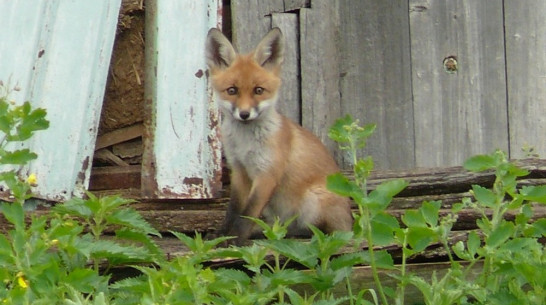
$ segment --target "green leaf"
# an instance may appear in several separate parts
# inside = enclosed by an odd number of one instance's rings
[[[409,228],[416,227],[427,228],[427,225],[424,217],[422,213],[421,213],[417,210],[406,210],[402,216],[401,219],[404,224]]]
[[[494,168],[498,165],[497,158],[494,157],[496,156],[490,155],[476,155],[466,160],[463,165],[465,169],[471,171],[475,172],[479,172]]]
[[[261,269],[264,265],[266,263],[265,258],[268,253],[268,248],[261,246],[257,243],[255,243],[251,246],[241,247],[237,250],[242,254],[241,258],[247,263],[245,266],[247,269],[258,274],[259,274]]]
[[[515,230],[515,225],[511,222],[504,221],[493,231],[492,231],[488,238],[486,240],[486,244],[491,248],[496,248],[498,247],[507,240],[514,234]]]
[[[546,185],[543,185],[539,186],[523,186],[520,192],[524,197],[524,199],[529,201],[546,204]]]
[[[411,246],[414,251],[419,252],[424,250],[433,242],[437,240],[437,236],[435,232],[429,228],[423,227],[409,227],[407,237],[408,244]]]
[[[310,227],[314,234],[311,239],[310,246],[317,250],[318,259],[325,260],[329,259],[332,255],[336,254],[345,246],[351,241],[353,236],[353,232],[335,231],[331,234],[327,235],[323,233],[315,227],[311,226]]]
[[[19,125],[17,129],[20,141],[26,140],[32,136],[33,132],[40,130],[44,130],[49,128],[49,121],[45,119],[47,112],[43,109],[39,108],[34,110],[30,112],[30,105],[27,101],[24,106],[26,108],[25,112],[26,112],[21,125]]]
[[[425,201],[419,210],[421,213],[425,221],[431,226],[435,226],[438,224],[439,212],[439,211],[441,207],[441,202],[439,201]]]
[[[466,260],[470,260],[473,258],[465,251],[465,247],[463,241],[459,241],[452,246],[452,249],[455,254],[456,255],[461,259]]]
[[[348,267],[352,267],[356,265],[365,264],[370,264],[369,252],[359,251],[358,252],[346,253],[332,259],[330,265],[333,270],[337,270]]]
[[[149,235],[143,232],[139,231],[134,231],[127,228],[123,228],[115,231],[116,236],[120,239],[138,242],[145,246],[151,254],[155,255],[159,258],[164,256],[162,249],[157,245]],[[161,237],[161,235],[158,236]]]
[[[149,224],[142,216],[142,215],[135,210],[131,208],[126,208],[122,209],[116,210],[106,216],[107,221],[111,224],[115,224],[119,225],[138,231],[148,234],[154,235],[160,237],[161,235],[158,231]]]
[[[345,127],[350,125],[354,122],[352,118],[349,114],[344,117],[340,118],[336,120],[329,130],[328,135],[330,138],[336,142],[341,143],[345,143],[350,141],[350,134],[347,128]]]
[[[349,180],[347,177],[340,173],[335,173],[327,177],[327,183],[326,185],[328,190],[342,196],[347,197],[362,197],[362,190],[357,186],[355,182]]]
[[[124,198],[118,195],[111,195],[98,198],[89,192],[87,192],[89,199],[87,203],[96,214],[99,211],[103,211],[106,213],[114,210],[124,205],[132,204],[135,200]],[[93,206],[98,203],[98,209],[91,207],[90,203],[93,203]]]
[[[216,275],[217,281],[211,285],[211,289],[214,290],[229,288],[237,289],[243,287],[248,287],[252,284],[252,280],[247,273],[241,270],[221,268],[215,271]]]
[[[374,251],[375,258],[376,262],[378,268],[385,269],[394,269],[394,262],[391,255],[385,250],[382,250],[378,251]]]
[[[11,223],[17,228],[20,229],[24,228],[24,210],[22,205],[18,203],[10,203],[5,202],[1,203],[0,209],[6,219]]]
[[[91,269],[85,269],[77,268],[70,272],[64,280],[68,284],[73,287],[80,292],[85,293],[91,293],[97,290],[101,286],[107,282],[108,278],[100,276],[95,270]]]
[[[387,197],[394,197],[407,187],[408,183],[408,182],[403,179],[395,179],[384,182],[377,186],[376,191],[382,194]]]
[[[94,240],[94,241],[79,239],[75,245],[86,257],[96,259],[107,259],[113,262],[119,263],[126,262],[137,262],[151,260],[150,253],[144,248],[131,245],[122,245],[114,241],[108,240]]]
[[[533,236],[545,236],[546,238],[546,218],[543,218],[539,219],[530,225],[532,229],[533,232],[532,233]]]
[[[52,211],[53,211],[62,215],[76,216],[82,218],[87,219],[93,215],[93,213],[87,205],[86,207],[85,200],[80,198],[74,197],[64,203],[56,205],[52,207]]]
[[[374,216],[371,220],[372,230],[371,229],[373,244],[379,246],[388,245],[394,242],[394,231],[399,228],[399,224],[397,219],[391,215],[385,212],[380,212]]]
[[[474,257],[476,254],[481,244],[481,242],[480,238],[475,231],[471,231],[468,235],[467,243],[467,247],[470,255]]]
[[[303,265],[311,269],[315,267],[317,263],[317,253],[310,245],[297,240],[289,239],[283,240],[257,240],[256,243],[277,252],[282,255]]]
[[[281,285],[286,286],[298,284],[302,284],[311,282],[311,277],[302,270],[289,269],[279,270],[273,272],[269,271],[262,273],[271,280],[271,284],[275,287],[277,287]]]
[[[16,150],[11,152],[7,151],[6,150],[0,159],[0,164],[15,164],[22,165],[28,163],[28,162],[37,158],[37,154],[36,154],[32,152],[28,149],[24,149],[20,150]]]
[[[363,159],[359,159],[354,166],[354,170],[356,177],[357,177],[362,180],[367,179],[369,176],[374,167],[373,159],[372,159],[370,155],[369,157]]]
[[[375,190],[371,191],[367,198],[366,197],[365,203],[369,206],[372,211],[372,215],[387,208],[391,202],[393,197],[402,191],[408,184],[405,180],[401,179],[396,179],[384,182],[377,186]]]
[[[478,202],[482,204],[486,207],[492,208],[496,207],[497,199],[494,193],[490,190],[485,188],[478,185],[473,185],[472,187],[474,195],[474,196]]]

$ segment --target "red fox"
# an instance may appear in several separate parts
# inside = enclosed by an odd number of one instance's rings
[[[238,54],[225,36],[217,29],[211,29],[208,33],[206,44],[206,60],[209,67],[213,91],[223,115],[221,137],[225,155],[231,171],[231,196],[222,233],[231,236],[236,236],[235,244],[245,243],[254,233],[254,222],[240,216],[247,216],[256,218],[262,216],[270,223],[277,216],[281,221],[285,221],[296,215],[296,220],[289,226],[289,236],[309,235],[308,224],[312,224],[327,233],[337,230],[351,231],[353,221],[348,198],[339,196],[326,189],[326,177],[340,170],[320,140],[310,132],[279,113],[275,108],[281,83],[280,73],[283,60],[284,44],[282,32],[277,28],[273,28],[259,43],[254,51],[245,55]]]

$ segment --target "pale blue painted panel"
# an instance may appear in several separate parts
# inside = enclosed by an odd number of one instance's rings
[[[74,195],[80,195],[88,184],[92,157],[106,80],[121,0],[84,1],[80,0],[12,0],[0,2],[0,17],[3,27],[0,42],[0,79],[13,85],[17,84],[22,90],[13,94],[12,98],[19,102],[29,100],[37,107],[45,108],[48,112],[48,118],[51,122],[49,130],[38,132],[29,144],[31,149],[40,155],[25,171],[37,174],[39,185],[35,190],[40,198],[52,200],[62,200]]]
[[[171,198],[213,198],[220,189],[221,165],[221,155],[217,131],[218,112],[211,98],[207,82],[204,52],[205,37],[209,28],[218,26],[220,19],[218,12],[221,6],[221,0],[159,0],[147,6],[147,36],[148,60],[147,96],[152,102],[151,120],[148,127],[150,136],[146,142],[143,165],[143,194],[148,197]]]

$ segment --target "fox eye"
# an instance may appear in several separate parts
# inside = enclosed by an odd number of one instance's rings
[[[257,95],[261,95],[263,94],[265,89],[261,87],[255,87],[254,89],[254,93]]]
[[[229,96],[230,95],[236,95],[238,92],[238,88],[233,86],[234,87],[230,87],[226,89],[226,90]]]

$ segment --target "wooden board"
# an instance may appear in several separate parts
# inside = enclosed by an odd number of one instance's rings
[[[526,153],[521,148],[528,147],[534,147],[534,152],[542,157],[546,156],[546,18],[546,1],[537,0],[523,2],[517,1],[504,1],[506,47],[507,69],[507,78],[509,102],[508,108],[509,114],[510,148],[511,158],[525,157]]]
[[[272,20],[272,27],[279,27],[283,33],[285,41],[285,49],[284,60],[282,68],[282,82],[277,107],[278,111],[299,124],[301,123],[301,104],[300,79],[301,77],[299,59],[300,61],[299,42],[299,19],[297,14],[289,13],[273,13],[271,18]]]
[[[413,86],[416,163],[417,167],[446,166],[460,164],[470,156],[481,153],[488,153],[496,149],[508,150],[507,99],[506,94],[503,19],[503,0],[482,1],[442,0],[425,1],[421,0],[409,0],[411,39],[412,81]],[[457,70],[450,73],[444,67],[444,60],[449,57],[456,57]]]
[[[40,156],[21,171],[23,178],[32,172],[37,176],[38,186],[32,190],[35,195],[43,199],[60,201],[83,194],[89,182],[92,158],[97,130],[116,27],[121,0],[79,1],[50,0],[52,1],[0,1],[0,18],[3,24],[3,32],[0,41],[0,79],[7,85],[21,87],[20,91],[13,92],[11,98],[18,103],[30,100],[33,106],[46,109],[50,126],[47,130],[37,132],[35,136],[24,144]]]
[[[220,24],[218,11],[221,7],[221,1],[215,0],[201,1],[185,0],[183,1],[152,1],[147,5],[146,18],[146,85],[147,115],[145,122],[142,187],[143,196],[149,198],[211,198],[219,195],[221,188],[221,153],[218,132],[219,115],[216,105],[212,100],[207,78],[204,48],[207,30]]]
[[[338,162],[342,160],[342,154],[337,148],[337,144],[328,138],[328,130],[335,120],[341,116],[341,103],[339,83],[339,51],[338,47],[339,27],[338,0],[313,0],[310,8],[304,8],[300,10],[300,38],[301,72],[302,125],[316,135],[334,155]]]
[[[415,167],[414,135],[414,115],[412,101],[410,47],[408,21],[408,2],[404,1],[351,0],[342,2],[339,7],[340,15],[340,57],[341,115],[350,114],[364,124],[374,123],[378,126],[368,143],[366,148],[358,156],[372,156],[377,169],[409,169]],[[349,163],[347,160],[343,166],[348,167]]]
[[[399,218],[406,209],[417,208],[426,200],[442,200],[442,214],[447,213],[453,204],[459,202],[466,197],[472,197],[468,192],[473,184],[489,187],[493,184],[495,177],[493,172],[471,173],[460,167],[449,167],[447,168],[419,169],[404,171],[377,171],[373,173],[368,182],[369,189],[372,190],[384,181],[399,178],[405,179],[409,184],[407,188],[394,198],[389,208],[390,213]],[[224,218],[226,206],[229,200],[227,192],[224,197],[213,200],[145,200],[133,206],[143,213],[144,218],[151,222],[158,230],[165,232],[172,230],[190,233],[195,231],[208,232],[218,229]],[[519,181],[519,185],[546,185],[546,160],[534,159],[518,161],[518,165],[528,170],[530,174]],[[458,221],[454,228],[458,230],[467,230],[476,228],[475,220],[481,215],[473,211],[466,211],[461,213]],[[126,169],[119,169],[119,172],[105,169],[103,173],[97,172],[96,181],[106,181],[103,175],[109,175],[120,174],[124,171],[129,174],[134,168],[130,167]],[[546,217],[546,206],[538,207],[535,217]],[[102,189],[98,183],[94,189]],[[133,181],[128,177],[126,181]],[[98,196],[104,192],[97,192]],[[123,180],[118,177],[114,179]]]
[[[282,12],[284,8],[283,0],[270,0],[266,1],[246,0],[231,0],[232,22],[232,42],[235,48],[241,53],[247,53],[253,50],[262,37],[271,29],[271,14],[274,12]]]

